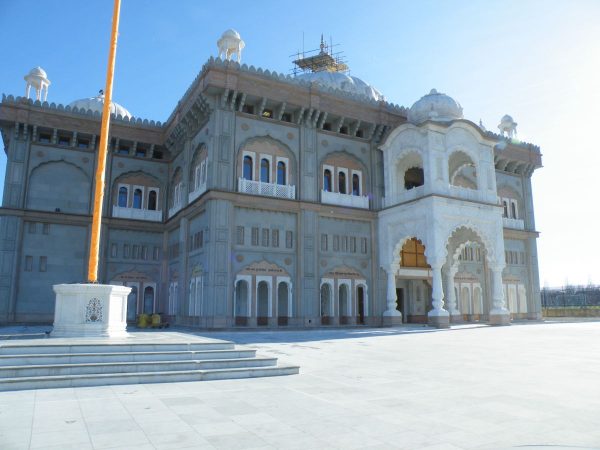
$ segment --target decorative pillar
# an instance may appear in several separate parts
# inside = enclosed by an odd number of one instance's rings
[[[457,308],[457,302],[455,290],[454,278],[457,272],[458,267],[450,267],[446,272],[446,297],[447,309],[450,315],[451,321],[456,322],[460,321],[462,318],[461,312]]]
[[[383,326],[387,326],[402,325],[402,314],[396,308],[397,295],[396,292],[396,274],[399,268],[397,265],[391,265],[387,272],[387,285],[386,308],[383,314]]]
[[[444,303],[444,295],[442,281],[442,275],[441,271],[442,263],[431,267],[432,275],[432,303],[433,309],[428,314],[428,321],[429,325],[439,328],[449,328],[449,312],[443,309]]]
[[[489,323],[492,325],[510,325],[510,312],[506,309],[502,279],[502,272],[503,268],[499,266],[491,266],[492,278],[492,308],[489,314]]]

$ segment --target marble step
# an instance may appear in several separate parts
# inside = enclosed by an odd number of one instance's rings
[[[277,358],[254,358],[244,358],[209,360],[167,361],[123,362],[72,364],[23,365],[0,367],[0,383],[6,378],[47,376],[101,374],[116,374],[142,372],[148,372],[187,371],[209,369],[229,369],[255,367],[276,366]]]
[[[0,379],[0,391],[8,391],[36,389],[94,386],[178,382],[212,380],[234,379],[260,377],[292,375],[299,373],[299,366],[270,366],[266,367],[258,367],[215,369],[154,372],[144,372],[109,374],[91,374],[19,377]]]
[[[68,353],[64,354],[42,353],[0,355],[0,367],[7,366],[32,365],[57,364],[75,364],[100,362],[167,361],[198,360],[226,359],[241,358],[250,358],[256,356],[256,350],[246,349],[227,349],[225,350],[194,350],[190,351],[186,350],[180,351],[142,351],[101,353],[97,352],[91,353]]]
[[[100,341],[96,342],[53,343],[49,339],[33,345],[31,344],[22,344],[17,341],[9,341],[0,344],[0,355],[46,354],[97,353],[118,353],[141,352],[189,351],[218,350],[225,350],[234,349],[234,344],[226,341],[204,342],[186,342],[176,343],[172,342],[134,343],[108,343]]]

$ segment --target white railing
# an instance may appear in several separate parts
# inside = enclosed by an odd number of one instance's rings
[[[332,192],[321,190],[321,202],[340,206],[344,206],[367,209],[369,208],[369,200],[368,196],[360,196],[349,194],[344,194]]]
[[[498,203],[498,198],[496,194],[483,191],[456,186],[450,185],[448,188],[450,196],[456,197],[467,200],[491,203]]]
[[[508,228],[522,230],[524,230],[524,220],[511,218],[503,217],[503,227]]]
[[[132,219],[162,222],[162,211],[133,208],[121,207],[114,205],[112,215],[118,218]]]
[[[238,183],[238,191],[242,193],[265,196],[293,199],[295,198],[295,185],[283,185],[250,180],[239,178]]]
[[[398,194],[387,197],[388,196],[384,197],[384,206],[388,207],[397,204],[402,203],[413,200],[420,197],[424,195],[425,186],[419,186],[414,188],[404,191]]]
[[[182,205],[180,204],[179,204],[172,206],[168,211],[168,218],[170,218],[175,215],[178,211],[182,209]]]
[[[206,182],[204,182],[199,185],[194,191],[189,193],[188,198],[188,202],[191,203],[196,199],[202,195],[206,190]]]

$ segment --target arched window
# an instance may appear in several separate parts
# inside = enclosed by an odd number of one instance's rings
[[[344,194],[346,194],[346,177],[345,173],[340,171],[338,174],[338,192]]]
[[[332,175],[330,170],[329,169],[325,169],[324,174],[323,187],[324,191],[331,192],[332,190]]]
[[[360,194],[360,179],[358,175],[357,174],[353,174],[352,179],[352,195],[359,196]]]
[[[243,178],[247,180],[252,180],[253,178],[253,162],[252,157],[248,156],[245,156],[243,162]]]
[[[142,208],[142,190],[140,189],[136,189],[134,190],[133,203],[133,208],[140,209]]]
[[[270,179],[269,175],[270,169],[269,159],[264,158],[261,160],[260,171],[260,181],[262,182],[269,183]]]
[[[504,217],[508,218],[508,202],[505,200],[503,200],[503,217]]]
[[[146,314],[153,314],[154,312],[154,288],[150,286],[146,286],[144,290],[143,311]]]
[[[424,173],[422,168],[418,167],[413,167],[408,169],[405,173],[404,178],[404,186],[406,190],[409,190],[416,187],[422,186],[424,183]]]
[[[125,187],[120,187],[119,189],[118,202],[118,206],[121,207],[127,207],[128,193],[128,189]]]
[[[156,210],[157,208],[157,195],[156,191],[152,190],[149,192],[148,203],[148,210]]]
[[[286,183],[286,166],[285,162],[281,161],[280,160],[277,164],[277,184],[281,185],[285,185]]]
[[[516,202],[512,201],[511,204],[511,216],[513,219],[517,219]]]

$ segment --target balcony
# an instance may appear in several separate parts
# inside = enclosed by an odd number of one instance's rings
[[[264,196],[275,197],[289,199],[295,199],[295,185],[283,185],[250,180],[239,178],[238,183],[238,191],[242,193]]]
[[[503,217],[503,227],[506,228],[521,230],[524,230],[524,220],[520,219],[515,219],[511,218]]]
[[[174,216],[178,211],[182,209],[182,205],[181,204],[177,204],[168,209],[168,218],[170,218]]]
[[[194,191],[189,193],[188,198],[188,203],[192,203],[192,202],[203,194],[206,190],[207,186],[206,187],[206,182],[204,182],[199,185]]]
[[[321,202],[323,203],[341,206],[360,208],[365,209],[369,209],[369,200],[368,196],[360,196],[349,194],[344,194],[332,192],[321,190]]]
[[[112,216],[117,218],[132,219],[149,221],[162,222],[162,211],[158,210],[150,210],[134,208],[121,207],[114,205],[113,208]]]
[[[384,197],[384,206],[387,207],[398,204],[407,202],[418,198],[424,196],[424,190],[425,186],[420,186],[410,189],[406,190],[398,194]]]
[[[498,203],[498,198],[496,194],[492,192],[489,192],[466,188],[463,187],[450,185],[448,188],[450,196],[460,198],[465,200],[482,202],[489,203]]]

